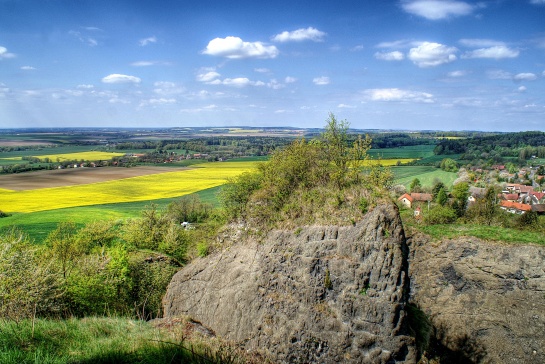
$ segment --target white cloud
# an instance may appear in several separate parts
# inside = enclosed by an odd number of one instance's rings
[[[424,42],[415,48],[411,48],[409,52],[408,57],[413,63],[422,68],[428,67],[432,67],[451,62],[456,60],[457,58],[455,54],[458,50],[454,47],[449,47],[438,43]]]
[[[395,51],[391,52],[376,52],[374,55],[375,58],[380,60],[391,61],[399,61],[404,59],[404,54],[398,51]]]
[[[482,48],[467,52],[463,56],[463,58],[483,58],[495,59],[512,58],[517,58],[520,52],[517,50],[511,49],[502,45],[498,45],[500,46],[495,46],[487,48]]]
[[[270,73],[270,70],[266,68],[255,68],[254,71],[260,73]]]
[[[15,54],[8,52],[7,48],[0,46],[0,60],[5,59],[15,58],[16,56]]]
[[[238,37],[229,36],[225,38],[216,38],[210,41],[205,50],[201,53],[216,56],[225,57],[229,59],[258,58],[275,58],[279,53],[278,49],[272,45],[266,45],[261,42],[246,42]]]
[[[530,0],[530,3],[536,5],[545,5],[545,0]]]
[[[214,85],[223,85],[236,87],[257,86],[264,86],[265,84],[264,82],[260,81],[252,81],[249,79],[245,77],[241,77],[237,78],[227,78],[223,80],[217,79],[214,80],[207,83]]]
[[[293,77],[287,76],[284,81],[286,84],[293,83],[297,81],[297,79]],[[545,76],[545,72],[544,70],[544,74]]]
[[[167,99],[165,98],[153,98],[148,100],[148,103],[152,105],[160,105],[173,104],[177,102],[176,99],[172,98]]]
[[[117,84],[132,83],[137,84],[141,82],[141,79],[137,77],[128,75],[118,74],[111,74],[101,79],[103,83],[113,84]]]
[[[447,0],[410,0],[402,2],[402,7],[405,11],[414,15],[420,16],[430,20],[439,20],[448,18],[452,16],[462,16],[471,14],[475,8],[474,6],[462,1]]]
[[[209,71],[209,72],[198,74],[196,78],[198,80],[196,81],[208,83],[213,81],[221,76],[218,72],[213,71]]]
[[[459,42],[461,45],[469,47],[481,48],[499,46],[505,46],[504,42],[488,39],[460,39]]]
[[[512,79],[512,75],[508,72],[501,70],[491,70],[486,72],[489,79]]]
[[[520,86],[518,89],[519,92],[524,92],[528,89],[524,86]]]
[[[160,65],[167,66],[172,64],[170,62],[158,61],[136,61],[138,62],[133,62],[129,65],[136,67],[143,67]]]
[[[93,47],[98,45],[98,41],[92,37],[85,35],[78,31],[70,30],[68,33],[76,38],[81,42],[90,46]]]
[[[173,82],[165,81],[159,81],[154,83],[154,87],[153,91],[155,94],[162,95],[171,95],[180,94],[184,92],[185,90],[186,89],[181,86],[180,86]]]
[[[462,77],[468,74],[466,73],[468,72],[459,70],[457,71],[453,71],[448,73],[447,75],[452,78],[455,78]]]
[[[407,48],[413,46],[417,46],[421,44],[423,42],[418,42],[407,40],[396,40],[398,41],[382,42],[375,46],[378,48]]]
[[[76,87],[79,89],[93,89],[94,87],[93,85],[87,84],[81,84]]]
[[[537,75],[536,75],[533,73],[520,73],[518,74],[517,74],[512,78],[516,81],[532,81],[537,79]]]
[[[142,46],[146,46],[150,44],[155,43],[157,42],[157,38],[154,36],[150,36],[152,37],[149,37],[142,39],[139,40],[139,45]]]
[[[367,97],[374,101],[412,101],[417,102],[432,103],[434,102],[433,95],[428,93],[407,90],[403,90],[396,88],[386,88],[382,89],[369,89],[364,92]]]
[[[330,81],[329,77],[325,76],[321,76],[323,77],[317,77],[313,79],[313,83],[316,85],[327,85],[331,82]]]
[[[291,32],[285,31],[272,37],[272,40],[276,42],[302,41],[309,40],[316,42],[323,41],[323,36],[324,38],[327,34],[312,27],[305,28],[307,29],[302,28]]]
[[[280,83],[275,79],[271,79],[267,84],[267,88],[268,87],[275,90],[281,89],[285,87],[285,85]]]
[[[36,68],[31,66],[23,66],[19,68],[22,70],[36,70]]]
[[[356,106],[344,104],[342,103],[337,106],[339,108],[356,108]]]
[[[360,51],[364,50],[364,46],[362,45],[358,45],[353,47],[349,50],[353,52]]]

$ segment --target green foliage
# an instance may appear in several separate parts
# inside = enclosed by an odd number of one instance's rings
[[[424,217],[424,222],[429,225],[440,224],[446,224],[454,222],[457,218],[456,213],[451,207],[447,206],[435,205]]]
[[[324,281],[324,287],[329,290],[332,289],[332,284],[330,276],[330,272],[329,269],[326,269]]]
[[[448,172],[457,172],[459,168],[458,164],[453,159],[449,158],[446,158],[441,161],[440,166],[441,169]]]
[[[67,277],[74,264],[76,257],[80,256],[82,252],[78,248],[76,241],[76,235],[77,229],[75,224],[71,222],[61,222],[56,229],[49,234],[46,240],[46,242],[50,249],[52,255],[61,265],[62,273],[64,278]]]
[[[367,213],[369,205],[369,204],[368,200],[364,197],[362,197],[360,198],[359,207],[360,209],[363,214]]]
[[[97,249],[110,246],[118,239],[117,224],[111,220],[105,220],[101,221],[99,220],[87,223],[86,225],[77,231],[75,238],[76,250],[82,253],[88,254]]]
[[[518,216],[515,223],[517,227],[522,229],[525,228],[529,228],[536,227],[538,224],[538,214],[532,210]]]
[[[441,189],[446,190],[446,187],[443,182],[439,181],[435,182],[432,189],[432,194],[435,201]]]
[[[228,181],[230,182],[223,187],[219,195],[220,202],[227,216],[234,219],[240,217],[244,212],[251,196],[253,192],[260,188],[262,181],[262,175],[259,173],[254,173],[246,172]]]
[[[487,189],[484,198],[477,199],[468,209],[466,213],[467,218],[476,222],[485,224],[491,226],[494,219],[498,217],[500,211],[499,207],[497,203],[497,195],[498,191],[499,191],[497,187],[492,186]]]
[[[167,215],[175,221],[179,223],[183,222],[196,223],[200,223],[206,221],[211,215],[213,208],[211,204],[201,202],[200,198],[196,195],[187,195],[169,204],[167,208]]]
[[[211,364],[230,363],[235,364],[249,362],[250,356],[218,339],[204,339],[197,335],[188,338],[187,331],[182,330],[186,327],[186,321],[182,320],[169,329],[158,327],[148,322],[109,317],[105,318],[88,317],[83,319],[71,318],[63,321],[37,319],[18,322],[4,320],[0,321],[0,362],[4,364],[38,363],[43,364],[87,363],[108,364],[114,363],[125,364],[135,363],[146,364],[201,363]]]
[[[157,209],[155,205],[150,205],[147,209],[142,212],[142,217],[138,219],[133,219],[127,222],[123,227],[123,239],[130,245],[138,249],[146,249],[155,251],[159,251],[172,256],[179,261],[185,260],[185,255],[189,241],[188,233],[173,219],[167,213],[160,213]]]
[[[419,179],[418,178],[414,178],[411,183],[409,189],[411,193],[414,192],[420,192],[421,190],[421,183]]]
[[[444,206],[447,203],[448,199],[447,193],[446,193],[444,188],[441,188],[438,193],[437,196],[436,201],[440,206]]]
[[[206,257],[209,253],[209,247],[208,243],[204,241],[199,241],[201,242],[197,243],[197,253],[199,257]]]
[[[21,232],[13,230],[0,234],[0,317],[16,320],[38,316],[58,315],[63,307],[61,299],[63,294],[61,272],[57,270],[52,260],[45,257],[37,247],[31,244]]]
[[[130,299],[131,305],[130,309],[133,310],[136,316],[142,319],[148,319],[161,317],[162,313],[162,299],[173,275],[180,269],[179,265],[172,261],[153,253],[138,252],[129,257],[129,274],[131,285]]]
[[[453,186],[451,193],[452,197],[453,195],[452,207],[456,212],[457,216],[460,217],[464,215],[466,210],[467,203],[469,195],[469,186],[467,182],[462,182]]]

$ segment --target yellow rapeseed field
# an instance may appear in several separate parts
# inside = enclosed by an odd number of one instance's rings
[[[81,160],[88,161],[109,160],[117,156],[123,156],[125,153],[120,153],[96,151],[89,151],[87,152],[81,152],[73,153],[59,154],[41,155],[36,157],[43,161],[47,158],[53,162],[60,161],[60,162],[68,160],[70,161],[75,160],[79,161]]]
[[[0,209],[5,212],[30,212],[51,210],[72,207],[125,202],[144,201],[182,196],[224,184],[228,178],[233,177],[256,168],[256,162],[219,162],[196,165],[194,169],[135,177],[91,184],[21,191],[10,191],[0,189]]]
[[[402,164],[405,164],[413,161],[416,159],[406,158],[399,158],[395,159],[374,159],[365,161],[364,166],[370,166],[375,164],[379,164],[383,166],[393,166],[397,165],[398,161]]]

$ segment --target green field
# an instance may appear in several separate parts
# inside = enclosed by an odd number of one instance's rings
[[[78,226],[82,226],[89,222],[103,220],[115,220],[138,217],[143,210],[152,203],[156,205],[159,209],[163,209],[172,202],[179,199],[180,197],[123,203],[108,204],[89,206],[67,208],[47,211],[43,211],[28,213],[15,213],[8,217],[0,219],[0,229],[7,229],[11,227],[16,227],[24,231],[33,240],[40,243],[50,232],[56,228],[59,222],[66,221],[75,222]],[[219,206],[217,195],[223,186],[219,186],[194,193],[204,202],[209,203],[216,207]]]
[[[395,148],[371,149],[368,154],[374,159],[380,158],[383,159],[394,159],[398,158],[411,159],[416,159],[425,158],[433,156],[434,145],[418,145],[414,146],[410,146]]]
[[[437,179],[444,183],[447,187],[451,187],[454,181],[457,177],[457,174],[452,172],[446,172],[438,168],[431,166],[393,166],[391,168],[395,179],[394,184],[401,184],[408,188],[413,180],[418,177],[423,187],[432,187]]]

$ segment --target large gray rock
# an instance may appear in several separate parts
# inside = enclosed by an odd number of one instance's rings
[[[543,247],[525,245],[521,246],[490,243],[471,238],[463,238],[433,242],[424,236],[412,237],[410,260],[411,299],[430,319],[437,340],[460,359],[465,358],[471,362],[494,363],[545,363],[545,251]]]
[[[192,263],[174,276],[163,301],[166,318],[186,315],[208,327],[224,338],[243,344],[246,349],[260,351],[278,362],[324,363],[343,362],[366,363],[415,363],[416,357],[413,338],[408,335],[405,305],[408,292],[406,257],[408,253],[402,226],[397,209],[391,205],[376,207],[364,220],[351,227],[307,227],[293,231],[273,231],[260,243],[249,240],[235,244],[219,253]]]

